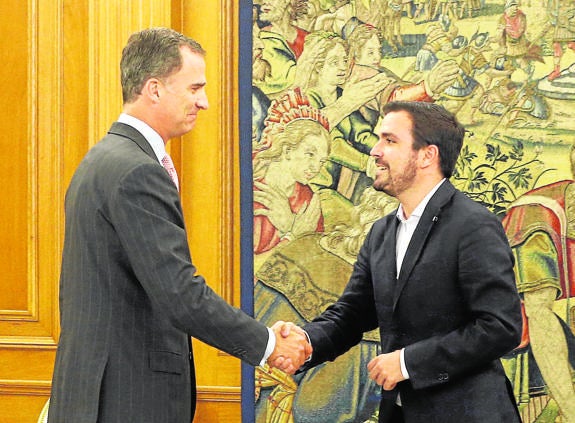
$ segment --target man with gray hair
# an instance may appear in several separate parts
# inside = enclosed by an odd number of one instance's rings
[[[66,195],[65,210],[66,214],[65,237],[60,282],[61,333],[56,359],[48,421],[54,423],[109,423],[114,422],[191,423],[195,408],[195,377],[190,336],[254,365],[281,357],[297,369],[311,352],[305,338],[298,334],[288,340],[276,335],[278,328],[271,329],[228,304],[207,285],[192,263],[179,192],[177,173],[164,145],[172,138],[182,136],[194,127],[198,113],[207,108],[204,50],[197,42],[170,29],[156,28],[133,33],[124,49],[121,61],[121,77],[124,103],[123,112],[104,138],[89,151],[75,172]]]

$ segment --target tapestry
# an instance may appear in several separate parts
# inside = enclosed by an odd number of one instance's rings
[[[301,325],[313,319],[338,298],[348,281],[356,255],[373,221],[397,209],[397,201],[371,188],[374,166],[369,152],[377,141],[376,131],[383,105],[393,100],[437,102],[454,113],[468,132],[451,181],[456,187],[500,217],[515,257],[515,274],[524,314],[523,338],[519,346],[502,359],[524,423],[575,422],[575,306],[572,300],[575,278],[575,0],[256,0],[251,6],[252,65],[251,74],[251,189],[253,213],[253,305],[254,316],[269,326],[281,319]],[[376,422],[381,388],[368,378],[367,363],[378,354],[378,332],[366,333],[360,343],[339,358],[294,376],[266,367],[257,367],[253,376],[255,422],[330,422]],[[459,67],[456,78],[448,77],[447,67],[455,64]]]

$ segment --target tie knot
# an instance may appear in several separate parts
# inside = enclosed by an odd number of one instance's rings
[[[163,166],[166,170],[170,176],[177,189],[179,190],[179,187],[178,176],[172,160],[170,156],[167,154],[162,158],[161,162]]]

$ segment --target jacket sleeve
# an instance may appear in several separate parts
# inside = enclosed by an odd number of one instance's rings
[[[517,346],[521,340],[522,322],[519,297],[515,286],[513,268],[513,257],[501,224],[495,216],[489,213],[470,213],[460,226],[450,229],[458,232],[457,245],[456,285],[461,292],[463,314],[462,323],[449,332],[436,334],[405,347],[405,361],[412,385],[416,390],[447,382],[452,379],[489,365]]]
[[[370,255],[370,233],[362,246],[349,281],[344,291],[338,300],[330,306],[320,315],[302,328],[308,333],[313,349],[312,359],[304,366],[303,371],[326,361],[332,361],[360,342],[364,333],[372,330],[378,327],[377,317],[374,300],[369,259]]]
[[[142,164],[126,174],[111,195],[109,207],[110,219],[129,258],[129,263],[156,311],[166,316],[172,325],[191,336],[254,365],[258,365],[264,354],[268,339],[267,327],[233,306],[228,304],[209,287],[202,276],[198,275],[191,259],[179,196],[175,187],[162,167],[154,164]]]

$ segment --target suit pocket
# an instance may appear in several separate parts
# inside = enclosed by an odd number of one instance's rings
[[[183,359],[181,354],[173,352],[161,351],[151,351],[149,354],[149,366],[152,371],[163,372],[163,373],[182,374],[183,372]]]

